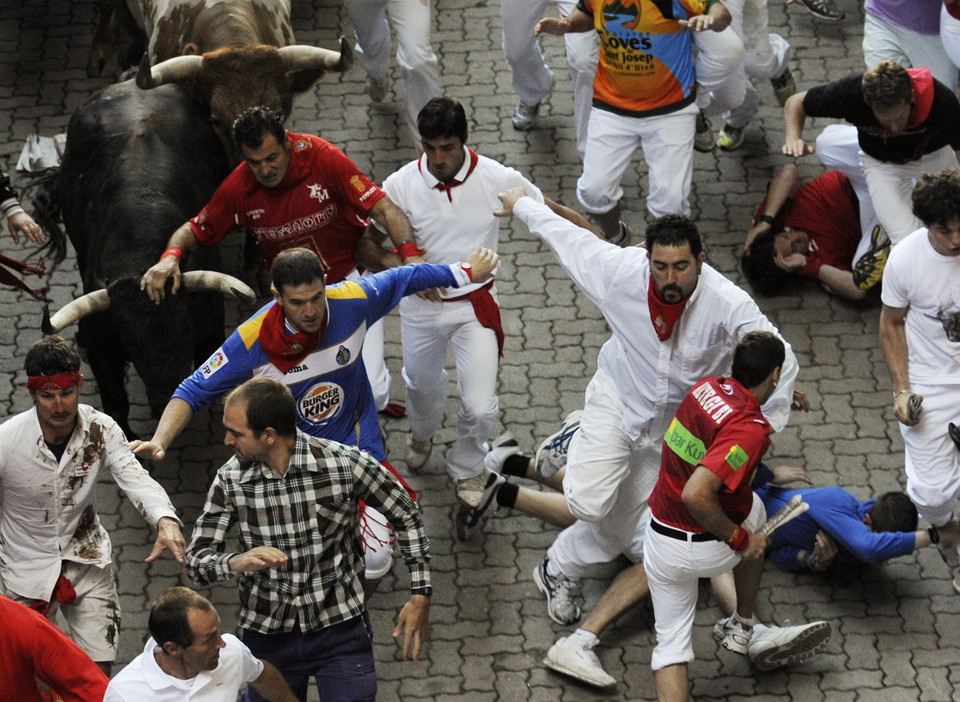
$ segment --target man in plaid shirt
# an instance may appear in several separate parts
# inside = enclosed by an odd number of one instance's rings
[[[277,381],[256,377],[232,391],[224,407],[225,444],[235,449],[235,457],[220,468],[208,493],[206,504],[195,526],[187,557],[187,572],[197,583],[208,584],[240,575],[242,639],[254,655],[277,666],[298,698],[305,701],[310,675],[316,676],[321,699],[376,700],[376,688],[371,629],[363,598],[364,563],[358,504],[360,499],[382,512],[394,527],[411,577],[412,596],[400,613],[394,637],[404,636],[404,659],[411,650],[416,661],[429,634],[428,620],[430,588],[428,544],[423,528],[420,508],[392,474],[366,452],[331,441],[311,437],[296,429],[296,404],[288,388]],[[239,525],[240,553],[225,553],[226,534],[235,523]],[[248,689],[245,700],[265,699]]]

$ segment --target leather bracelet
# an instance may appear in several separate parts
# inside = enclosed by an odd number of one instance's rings
[[[940,544],[940,535],[938,529],[934,526],[932,526],[927,529],[927,532],[932,544]]]
[[[420,256],[421,252],[414,241],[404,241],[396,248],[402,259]]]
[[[162,260],[165,256],[171,255],[175,257],[178,261],[182,260],[183,253],[182,248],[178,247],[169,247],[161,254],[160,259]]]
[[[768,225],[773,226],[775,222],[775,217],[770,215],[765,212],[757,217],[757,221],[767,223]]]

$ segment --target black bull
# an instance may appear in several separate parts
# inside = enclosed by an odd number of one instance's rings
[[[80,339],[98,384],[104,411],[116,419],[129,437],[133,435],[128,424],[129,402],[124,385],[125,364],[132,362],[144,384],[152,415],[158,417],[179,382],[222,343],[224,322],[223,294],[210,291],[170,294],[157,306],[140,290],[139,281],[146,269],[157,261],[173,231],[202,208],[230,169],[205,108],[175,85],[142,92],[132,80],[107,87],[88,100],[71,119],[60,173],[44,185],[52,205],[40,216],[50,237],[63,236],[58,227],[49,225],[58,206],[68,236],[76,252],[85,295],[100,302],[80,313]],[[185,269],[220,269],[219,247],[202,248],[187,257]],[[65,308],[45,328],[47,334],[73,322],[58,320]],[[233,293],[252,298],[252,292],[231,278]]]

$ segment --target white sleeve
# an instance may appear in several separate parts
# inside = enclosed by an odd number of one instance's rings
[[[556,214],[546,205],[535,201],[531,198],[521,198],[514,206],[514,214],[527,225],[531,233],[543,240],[552,250],[565,271],[596,305],[601,306],[610,293],[611,286],[625,262],[631,260],[631,251],[615,246]]]

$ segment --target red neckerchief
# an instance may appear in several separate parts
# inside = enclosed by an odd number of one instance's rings
[[[325,317],[320,331],[310,334],[303,332],[288,333],[285,328],[284,318],[281,305],[277,303],[266,313],[258,335],[258,339],[270,362],[284,373],[294,367],[316,348],[327,326],[327,318]]]
[[[468,152],[470,159],[470,164],[466,174],[462,180],[455,178],[451,179],[448,183],[443,183],[439,182],[433,188],[445,192],[448,197],[448,201],[452,202],[452,195],[450,191],[454,188],[462,184],[472,173],[478,164],[479,158],[476,152],[468,148]],[[422,158],[418,162],[418,168],[422,174]]]
[[[678,303],[670,304],[663,301],[655,291],[653,279],[651,275],[648,292],[648,306],[652,323],[661,342],[667,341],[670,337],[676,323],[682,314],[689,297]]]
[[[82,372],[70,370],[62,372],[51,376],[45,375],[28,376],[27,387],[28,390],[42,390],[53,391],[81,385],[83,380]]]
[[[934,97],[934,80],[928,68],[910,68],[906,70],[910,76],[914,98],[914,102],[906,128],[913,128],[924,122],[928,117],[932,108]]]

